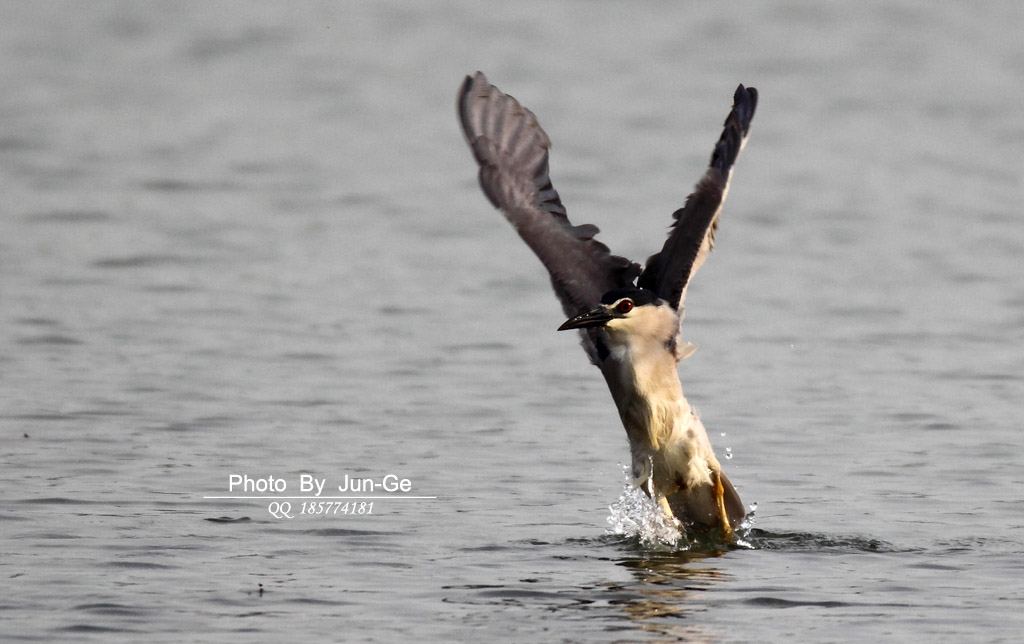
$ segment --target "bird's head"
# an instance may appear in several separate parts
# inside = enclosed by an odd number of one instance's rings
[[[559,327],[558,331],[592,327],[601,327],[610,331],[635,332],[643,330],[650,325],[652,317],[662,318],[672,308],[650,290],[633,287],[626,287],[612,290],[604,294],[598,307],[569,319]]]

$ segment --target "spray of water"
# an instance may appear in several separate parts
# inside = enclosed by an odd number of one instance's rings
[[[624,489],[618,500],[609,507],[610,514],[607,519],[609,526],[608,534],[636,540],[643,549],[680,551],[694,548],[701,549],[701,544],[692,540],[685,532],[681,531],[676,520],[665,515],[659,506],[638,487],[633,486],[629,467],[623,467],[624,477]],[[754,548],[746,539],[752,526],[756,504],[753,504],[745,520],[737,529],[733,546],[743,548]]]
[[[632,485],[629,467],[623,467],[625,483],[623,492],[617,501],[609,507],[610,515],[607,520],[610,526],[609,533],[617,536],[638,540],[641,547],[652,549],[664,548],[673,550],[688,549],[690,544],[684,533],[679,530],[674,519],[665,516],[660,507],[639,488]]]

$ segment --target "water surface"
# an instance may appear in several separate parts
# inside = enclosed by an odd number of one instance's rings
[[[567,641],[1017,641],[1021,628],[1024,506],[1019,412],[1024,368],[1024,303],[1020,100],[1022,15],[1012,2],[945,6],[907,1],[848,4],[774,2],[705,7],[590,3],[453,3],[25,3],[3,5],[0,116],[0,349],[1,629],[9,641]],[[758,504],[748,548],[679,550],[608,532],[622,490],[626,443],[602,380],[570,337],[553,332],[563,318],[542,268],[480,193],[455,119],[454,96],[463,76],[479,69],[534,110],[553,139],[552,176],[575,223],[595,223],[615,251],[641,260],[659,247],[670,218],[702,170],[737,82],[759,87],[761,104],[724,213],[716,250],[690,289],[685,334],[701,348],[682,368],[683,381],[745,502]],[[230,474],[283,478],[297,495],[299,476],[380,478],[389,473],[409,479],[419,500],[379,500],[370,514],[272,518],[266,501],[224,499]]]

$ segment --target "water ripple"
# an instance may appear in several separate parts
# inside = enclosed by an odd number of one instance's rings
[[[884,553],[909,552],[884,541],[868,537],[831,535],[816,533],[774,533],[758,529],[751,529],[746,539],[754,549],[793,551],[837,551]]]

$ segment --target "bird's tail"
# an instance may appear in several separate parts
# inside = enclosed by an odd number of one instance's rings
[[[717,475],[721,485],[721,492],[717,492],[715,482],[666,495],[666,499],[676,518],[686,524],[699,528],[709,528],[722,527],[722,519],[719,507],[719,494],[721,499],[730,528],[734,530],[741,524],[746,515],[744,506],[737,492],[725,474],[719,471]]]

